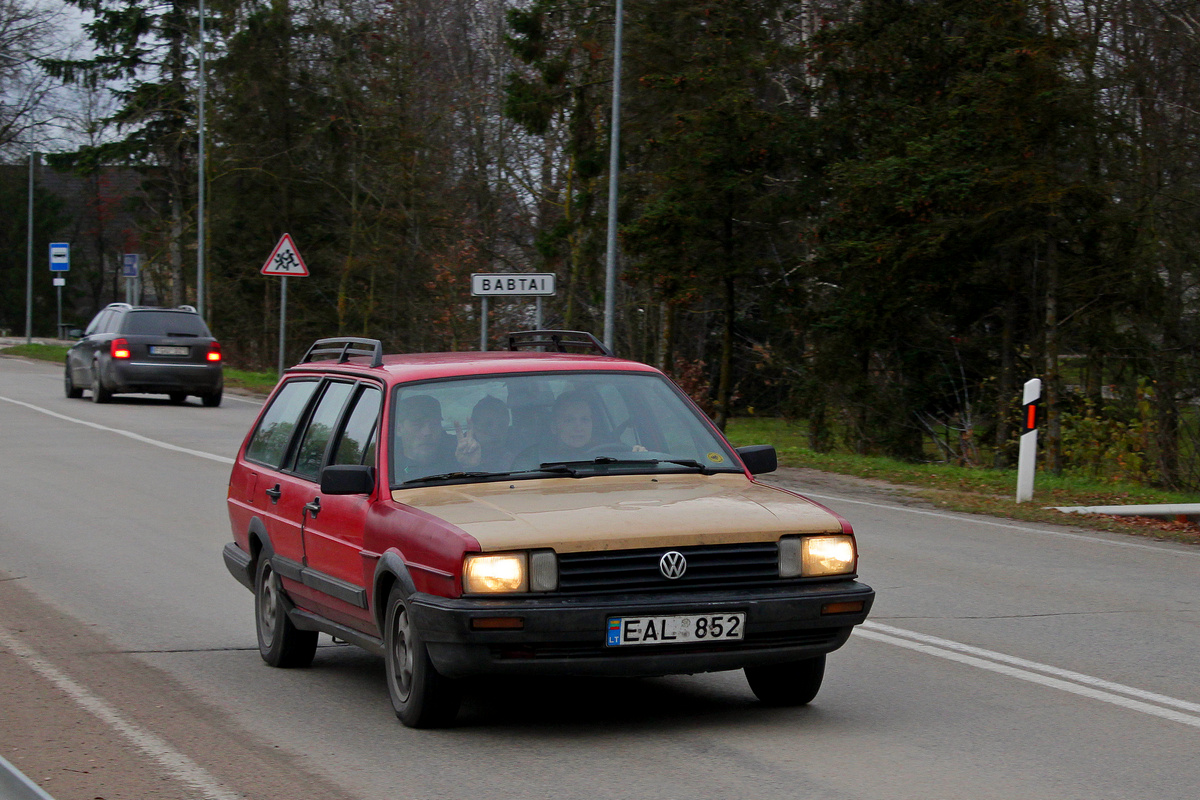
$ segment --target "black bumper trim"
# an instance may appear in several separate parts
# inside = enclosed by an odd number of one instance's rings
[[[254,591],[254,577],[251,567],[252,557],[240,548],[235,542],[228,542],[223,549],[223,560],[228,570],[235,579],[249,590]]]
[[[413,616],[439,672],[453,678],[484,674],[533,674],[639,676],[706,672],[801,660],[831,652],[845,643],[853,627],[866,619],[875,595],[870,587],[852,580],[833,585],[801,585],[783,588],[699,592],[667,596],[631,594],[613,597],[546,597],[515,600],[448,599],[419,593],[410,598]],[[738,642],[673,646],[606,647],[605,638],[608,617],[719,613],[735,611],[746,612],[746,638]],[[519,630],[472,630],[470,620],[482,617],[520,617],[524,627]],[[821,615],[821,608],[828,602],[863,601],[861,613]]]

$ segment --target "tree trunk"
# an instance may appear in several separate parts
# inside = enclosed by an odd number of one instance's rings
[[[1061,475],[1063,470],[1061,439],[1061,409],[1059,405],[1060,390],[1058,320],[1057,310],[1058,268],[1055,243],[1051,238],[1046,255],[1046,279],[1045,358],[1046,371],[1043,386],[1046,414],[1046,450],[1050,469],[1054,475]]]
[[[722,282],[724,291],[723,302],[723,324],[721,357],[719,373],[716,425],[723,431],[729,418],[732,393],[733,332],[736,309],[736,295],[733,277],[727,273]]]

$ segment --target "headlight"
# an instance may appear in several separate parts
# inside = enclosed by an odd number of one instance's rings
[[[527,590],[526,556],[522,553],[515,554],[490,554],[468,555],[464,564],[464,591],[471,593],[523,592]]]
[[[833,535],[795,537],[783,537],[779,543],[779,568],[781,577],[822,577],[854,573],[856,569],[856,549],[854,537],[850,535],[839,534]]]
[[[556,554],[548,549],[527,553],[479,554],[468,554],[464,560],[463,575],[463,588],[465,593],[507,593],[532,591],[536,592],[551,591],[557,588],[557,563]]]

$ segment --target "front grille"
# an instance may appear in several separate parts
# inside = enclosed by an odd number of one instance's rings
[[[778,572],[778,548],[775,542],[757,543],[574,553],[558,554],[559,592],[575,594],[599,594],[625,592],[678,592],[717,588],[778,585],[782,582]],[[665,577],[659,567],[661,557],[672,549],[686,557],[687,568],[682,577],[673,580]]]

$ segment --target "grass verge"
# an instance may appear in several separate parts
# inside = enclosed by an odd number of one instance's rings
[[[50,345],[38,343],[32,343],[7,347],[0,350],[5,355],[18,356],[60,363],[64,362],[69,347],[60,345]]]
[[[1181,503],[1197,503],[1196,495],[1160,490],[1127,481],[1115,482],[1074,475],[1055,476],[1043,471],[1036,475],[1033,503],[1015,503],[1016,471],[940,464],[913,464],[888,458],[840,453],[818,453],[807,447],[807,433],[803,424],[775,418],[740,418],[729,421],[726,433],[733,445],[774,444],[781,466],[813,468],[822,471],[882,481],[905,487],[907,493],[945,509],[1029,521],[1054,523],[1190,543],[1200,545],[1200,529],[1194,523],[1169,519],[1120,517],[1101,515],[1066,514],[1049,507]]]

